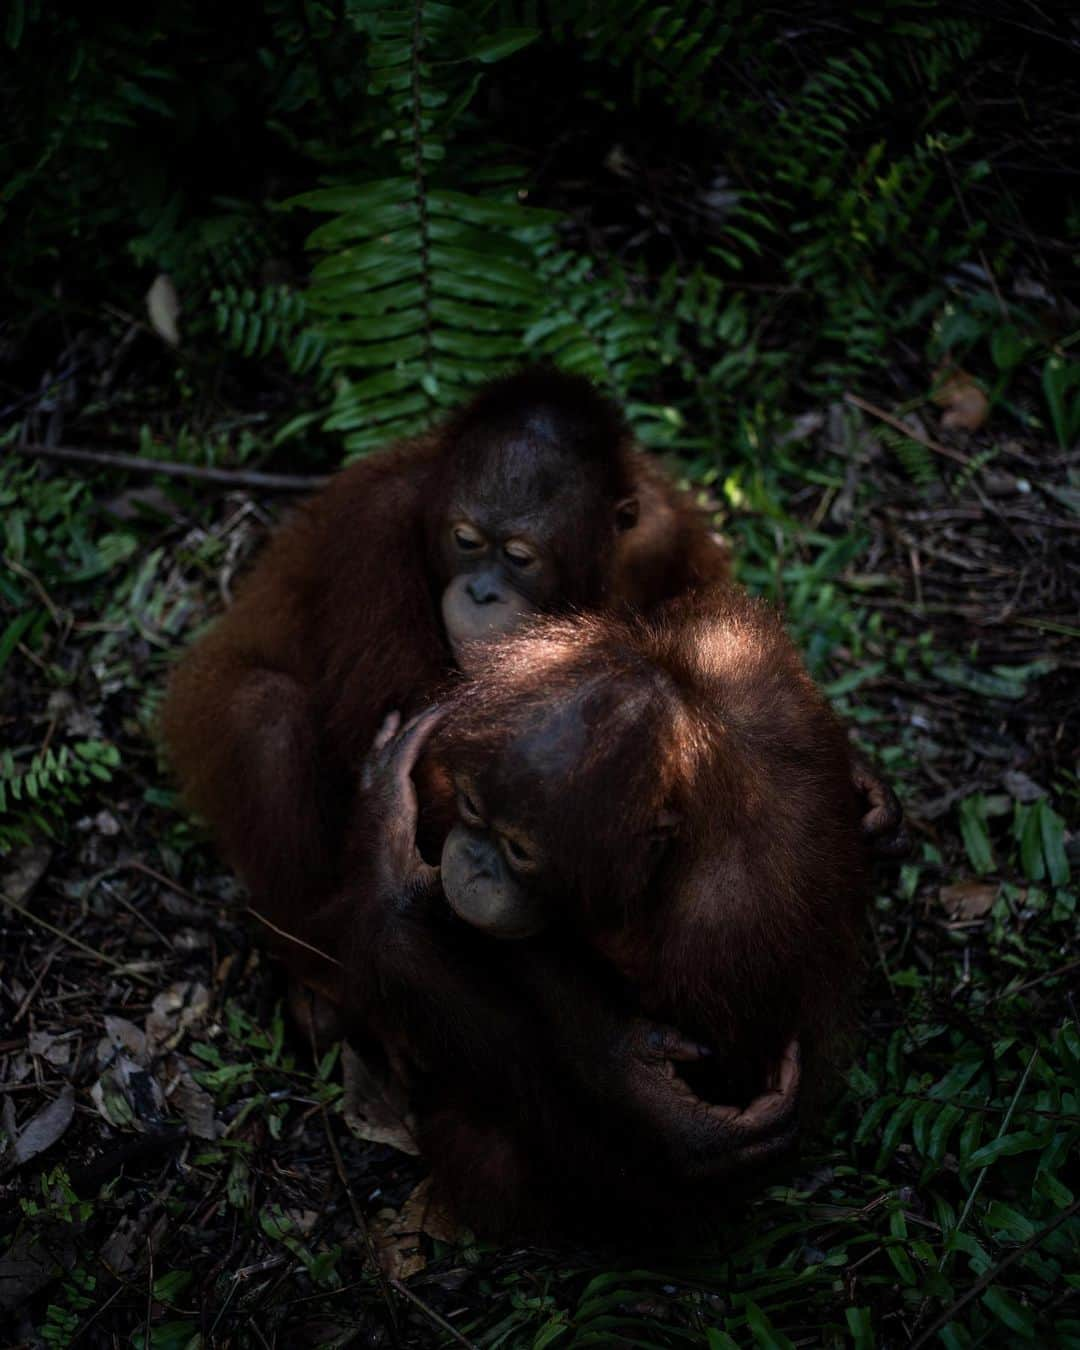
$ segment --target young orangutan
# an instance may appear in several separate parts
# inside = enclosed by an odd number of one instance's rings
[[[619,1177],[631,1172],[635,1205],[654,1215],[684,1203],[711,1179],[744,1178],[791,1145],[801,1077],[819,1080],[827,1048],[846,1021],[867,895],[867,857],[845,733],[803,668],[778,619],[760,604],[726,588],[675,600],[648,620],[605,616],[541,622],[477,655],[472,674],[439,710],[377,747],[364,819],[379,824],[351,855],[355,902],[346,972],[361,972],[344,992],[363,1025],[389,1038],[418,1068],[427,1144],[439,1185],[483,1231],[555,1222],[585,1186],[603,1214],[620,1214]],[[676,1053],[703,1099],[677,1112],[670,1071],[655,1091],[614,1092],[613,1064],[625,1064],[625,1025],[633,1013],[679,1027]],[[423,738],[431,734],[425,791],[454,806],[437,873],[416,853],[416,796],[408,777]],[[473,931],[474,943],[439,908],[443,900]],[[565,1194],[551,1177],[554,1156],[565,1175]]]
[[[345,879],[342,870],[343,825],[352,808],[361,764],[386,713],[423,708],[469,648],[515,628],[525,617],[582,607],[630,604],[646,608],[672,594],[726,576],[726,556],[698,507],[637,450],[619,409],[583,378],[536,367],[493,382],[432,432],[347,467],[277,532],[228,611],[180,662],[171,678],[163,712],[163,735],[189,804],[209,822],[225,855],[250,889],[251,904],[295,976],[319,984],[326,971],[314,954],[280,937],[324,906],[325,929],[336,931],[335,894]]]

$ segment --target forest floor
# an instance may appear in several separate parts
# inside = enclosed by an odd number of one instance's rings
[[[916,483],[892,449],[872,390],[866,402],[801,411],[761,490],[724,493],[715,504],[746,584],[779,600],[815,674],[903,796],[916,848],[907,864],[882,867],[867,933],[862,1029],[853,1062],[791,1178],[717,1220],[714,1240],[687,1251],[624,1257],[588,1249],[496,1248],[424,1215],[421,1163],[346,1120],[339,1052],[315,1065],[283,1012],[283,978],[260,950],[235,881],[177,804],[152,736],[164,675],[185,640],[223,604],[287,497],[31,460],[6,452],[0,475],[9,619],[0,625],[0,895],[0,1345],[185,1346],[670,1346],[1079,1345],[1080,953],[1073,873],[1079,864],[1074,740],[1080,646],[1080,459],[1003,423],[950,439],[932,408],[905,425],[934,447]]]

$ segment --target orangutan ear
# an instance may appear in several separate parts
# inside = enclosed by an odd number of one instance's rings
[[[615,524],[617,532],[625,532],[637,524],[640,514],[640,504],[637,496],[628,496],[617,502],[615,506]]]

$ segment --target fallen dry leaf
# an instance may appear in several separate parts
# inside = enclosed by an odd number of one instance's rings
[[[45,1031],[31,1031],[27,1038],[27,1048],[31,1055],[43,1059],[54,1068],[63,1068],[70,1064],[71,1058],[72,1039],[76,1033],[68,1032],[58,1035]]]
[[[99,1255],[102,1262],[116,1277],[122,1278],[145,1268],[157,1251],[168,1228],[168,1216],[156,1202],[132,1215],[123,1215],[117,1226],[102,1245]]]
[[[180,339],[178,324],[180,306],[175,286],[168,274],[162,273],[156,277],[147,294],[146,301],[150,322],[155,331],[168,343],[173,346],[179,345]]]
[[[90,1090],[91,1099],[104,1119],[117,1128],[132,1128],[138,1131],[157,1130],[163,1125],[164,1099],[158,1083],[149,1071],[124,1054],[116,1053],[115,1057]]]
[[[194,1137],[206,1140],[215,1140],[224,1132],[224,1124],[216,1118],[213,1096],[197,1083],[187,1062],[180,1055],[170,1055],[158,1072],[158,1079],[168,1104],[182,1116],[189,1133]]]
[[[27,897],[44,874],[51,859],[52,849],[42,844],[32,844],[24,847],[12,854],[8,865],[0,876],[0,898],[11,900],[18,904],[24,903]]]
[[[44,1239],[38,1226],[27,1224],[16,1236],[4,1258],[0,1260],[0,1311],[13,1311],[75,1264],[76,1245],[73,1239],[83,1225],[52,1225]]]
[[[1028,775],[1020,771],[1008,770],[1002,776],[1002,782],[1008,793],[1017,801],[1023,804],[1029,804],[1047,795],[1047,790]]]
[[[935,389],[932,395],[933,401],[945,410],[941,419],[942,428],[975,431],[982,427],[988,418],[990,406],[986,395],[973,376],[958,367],[942,367],[935,374]]]
[[[425,1269],[426,1259],[420,1245],[420,1233],[414,1228],[408,1228],[402,1216],[391,1209],[384,1209],[377,1212],[370,1222],[370,1232],[377,1260],[380,1268],[389,1280],[403,1281]]]
[[[402,1207],[401,1220],[433,1239],[449,1243],[460,1242],[466,1230],[444,1206],[432,1197],[432,1182],[430,1177],[425,1177],[416,1186]]]
[[[989,912],[997,896],[999,888],[997,883],[986,882],[973,879],[942,887],[939,892],[938,899],[941,905],[952,918],[966,920],[981,918]]]
[[[415,1120],[409,1108],[407,1088],[391,1067],[364,1059],[345,1042],[342,1054],[344,1091],[343,1116],[352,1134],[367,1141],[386,1144],[414,1157],[420,1152],[416,1139]]]
[[[97,1052],[99,1066],[104,1067],[110,1060],[114,1052],[123,1052],[127,1054],[141,1065],[146,1064],[147,1044],[145,1033],[131,1021],[114,1015],[106,1015],[104,1022],[106,1035],[99,1043]]]
[[[70,1125],[74,1114],[75,1094],[72,1086],[68,1085],[61,1090],[60,1095],[39,1111],[20,1129],[13,1131],[12,1115],[5,1115],[4,1126],[11,1140],[11,1150],[5,1159],[4,1171],[9,1171],[24,1164],[49,1148],[61,1138]]]
[[[161,1088],[147,1067],[147,1038],[142,1030],[126,1019],[107,1015],[104,1020],[106,1034],[97,1045],[97,1060],[101,1075],[91,1089],[91,1098],[103,1118],[118,1128],[128,1127],[143,1131],[160,1127],[164,1101]]]
[[[418,1183],[398,1213],[389,1208],[378,1211],[371,1221],[370,1231],[379,1266],[390,1280],[404,1280],[424,1269],[427,1262],[420,1243],[421,1234],[446,1242],[460,1242],[464,1231],[448,1212],[431,1199],[431,1180],[429,1176]]]
[[[145,1020],[145,1027],[148,1051],[151,1055],[174,1048],[186,1033],[200,1029],[205,1021],[209,1010],[210,999],[208,989],[200,983],[184,982],[175,983],[155,997]]]

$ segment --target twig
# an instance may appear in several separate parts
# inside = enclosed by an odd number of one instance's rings
[[[1006,987],[1002,997],[1014,997],[1048,981],[1059,977],[1080,966],[1080,958],[1076,958],[1055,969],[1045,973],[1012,989]]]
[[[107,955],[38,916],[1,892],[0,902],[25,918],[78,948],[91,957],[136,980],[150,987],[155,987],[155,982],[140,972],[131,969],[129,965]]]
[[[287,1262],[288,1258],[280,1255],[275,1255],[252,1264],[235,1270],[230,1277],[232,1281],[245,1281],[257,1275],[279,1268]]]
[[[967,466],[971,463],[970,457],[934,440],[921,431],[906,424],[898,417],[850,392],[845,392],[843,401],[884,422],[899,432],[934,452],[951,459],[960,464]]]
[[[248,487],[273,491],[289,491],[304,492],[317,490],[329,481],[328,477],[269,473],[246,470],[229,470],[153,459],[117,452],[32,444],[7,447],[18,453],[32,457],[51,458],[78,463],[103,465],[142,473],[163,475],[220,484],[226,487]]]
[[[391,1280],[391,1286],[397,1293],[417,1307],[420,1312],[435,1325],[452,1337],[456,1342],[470,1350],[478,1350],[476,1343],[468,1339],[448,1321],[428,1305],[398,1280]]]
[[[88,1319],[78,1327],[68,1344],[69,1348],[75,1344],[98,1318],[102,1315],[121,1294],[125,1292],[125,1286],[121,1283],[105,1301],[92,1311]]]
[[[1039,1245],[1059,1227],[1080,1211],[1080,1199],[1076,1199],[1058,1214],[1055,1218],[1013,1250],[981,1277],[911,1344],[910,1350],[916,1350],[928,1343],[933,1336],[953,1319],[957,1313],[997,1279],[1006,1269]]]
[[[13,1017],[11,1023],[13,1029],[26,1013],[31,1005],[47,974],[59,949],[59,944],[54,944],[47,955],[33,984],[22,1000]]]
[[[287,931],[277,926],[253,908],[248,907],[247,912],[277,935],[298,946],[302,947],[332,964],[340,968],[344,968],[344,963],[315,946]]]
[[[51,619],[60,626],[64,621],[70,627],[72,617],[71,613],[57,606],[40,580],[27,568],[8,554],[3,554],[2,559],[5,566],[28,582],[36,592],[49,613]]]
[[[164,945],[171,950],[175,950],[172,940],[164,933],[126,897],[110,887],[108,892],[111,899],[120,903]],[[127,864],[121,864],[104,869],[90,878],[83,895],[83,903],[85,904],[98,886],[112,877],[118,872],[128,870]]]
[[[379,1263],[369,1225],[353,1193],[333,1132],[325,1100],[320,1103],[323,1122],[329,1148],[339,1180],[345,1191],[357,1227],[361,1234],[369,1260],[387,1310],[392,1341],[397,1348],[402,1346],[391,1288],[391,1283]],[[312,1031],[312,1049],[314,1050],[314,1035]]]
[[[141,872],[182,897],[197,905],[202,905],[202,901],[190,891],[183,888],[180,884],[142,862],[132,859],[120,864],[119,867]]]
[[[995,1140],[1001,1138],[1007,1131],[1017,1104],[1039,1055],[1039,1051],[1037,1047],[1032,1053],[1014,1092],[1012,1099],[995,1136]],[[980,1171],[967,1197],[962,1211],[953,1232],[958,1234],[964,1226],[970,1213],[977,1195],[991,1165],[987,1163]],[[947,1253],[943,1253],[938,1266],[939,1271],[943,1269],[947,1260]]]

